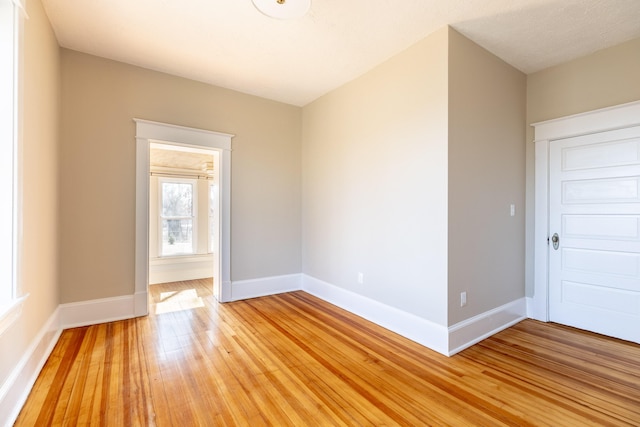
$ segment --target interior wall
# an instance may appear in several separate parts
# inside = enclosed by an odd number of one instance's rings
[[[23,161],[21,174],[22,178],[23,217],[20,275],[19,285],[23,294],[29,294],[20,316],[4,334],[0,335],[0,387],[4,384],[7,377],[27,351],[58,306],[58,204],[58,117],[60,93],[60,62],[58,45],[40,1],[27,1],[27,13],[29,17],[24,23],[24,62],[21,76],[23,88],[23,129],[22,152]]]
[[[447,265],[447,28],[443,28],[351,82],[303,107],[303,272],[313,277],[446,326]],[[363,273],[363,284],[358,283],[358,272]]]
[[[527,296],[532,297],[534,293],[533,279],[534,229],[534,192],[535,182],[534,169],[535,165],[534,138],[532,123],[584,112],[634,101],[640,100],[640,38],[638,38],[569,62],[534,73],[527,76],[527,145],[526,155],[527,231],[527,255],[526,282]]]
[[[69,50],[62,48],[61,180],[61,226],[60,239],[61,299],[62,303],[133,294],[134,287],[135,174],[135,126],[132,118],[138,118],[234,134],[232,150],[231,236],[232,242],[231,277],[234,281],[300,272],[300,156],[301,112],[300,108]]]
[[[525,137],[526,75],[450,28],[449,45],[449,158],[448,273],[449,281],[448,320],[451,325],[524,297]],[[467,305],[461,308],[459,295],[463,291],[467,293]],[[510,204],[515,205],[515,217],[510,215]]]

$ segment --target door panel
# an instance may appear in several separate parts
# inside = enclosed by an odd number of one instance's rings
[[[558,233],[560,241],[557,251],[550,245],[549,254],[549,314],[552,321],[640,343],[640,127],[624,129],[552,141],[550,145],[549,174],[549,218],[550,234]]]
[[[632,202],[640,200],[638,191],[640,178],[628,177],[619,177],[621,178],[566,181],[562,182],[562,202],[565,204],[576,204],[617,203]]]
[[[613,278],[617,277],[638,278],[638,262],[640,258],[638,254],[634,254],[623,252],[603,251],[588,249],[562,248],[562,266],[563,270],[570,271],[581,272],[606,276]]]
[[[582,283],[577,283],[566,281],[562,281],[562,288],[563,300],[572,304],[618,312],[631,315],[636,314],[640,296],[637,292],[630,292]]]
[[[640,141],[636,140],[623,140],[603,143],[591,144],[587,146],[581,146],[566,148],[563,152],[563,169],[564,171],[616,166],[638,163],[640,152]]]
[[[602,239],[625,240],[630,240],[637,241],[639,237],[640,223],[640,215],[562,215],[562,235],[566,238]]]

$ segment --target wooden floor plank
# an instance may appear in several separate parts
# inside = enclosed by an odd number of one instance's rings
[[[117,426],[394,426],[398,425],[489,426],[640,426],[640,346],[567,327],[527,320],[493,336],[449,359],[301,291],[219,305],[213,297],[211,279],[150,286],[150,316],[64,331],[35,384],[17,420],[15,426],[84,425]]]

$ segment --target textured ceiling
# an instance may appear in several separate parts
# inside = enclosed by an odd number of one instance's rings
[[[304,105],[360,75],[438,29],[447,24],[527,74],[640,36],[640,0],[313,0],[310,12],[300,19],[285,21],[268,18],[256,10],[249,0],[42,0],[61,46],[299,106]]]
[[[210,154],[197,153],[154,148],[150,148],[150,163],[151,167],[158,167],[173,168],[185,170],[192,170],[198,172],[205,171],[213,167],[213,156]]]

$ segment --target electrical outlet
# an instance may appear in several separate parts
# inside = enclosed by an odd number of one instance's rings
[[[364,276],[362,272],[359,272],[358,274],[357,281],[358,279],[358,284],[363,284],[364,282]]]
[[[461,292],[460,297],[460,306],[462,307],[466,306],[467,302],[467,295],[466,290],[465,292]]]

